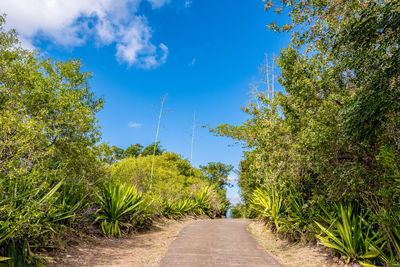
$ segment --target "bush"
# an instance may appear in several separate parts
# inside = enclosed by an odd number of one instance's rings
[[[231,208],[230,213],[231,218],[245,218],[247,217],[246,212],[246,208],[244,204],[238,203],[240,204],[238,204]]]
[[[95,114],[102,108],[102,100],[96,98],[90,90],[88,81],[90,74],[81,71],[82,66],[80,60],[71,60],[64,62],[54,60],[21,48],[15,31],[6,31],[3,27],[5,21],[4,17],[0,15],[0,179],[0,255],[5,255],[13,243],[17,251],[23,251],[24,244],[32,249],[30,257],[36,248],[63,232],[64,228],[78,225],[76,220],[82,213],[85,206],[91,203],[95,185],[102,181],[103,175],[96,146],[99,139],[99,131]]]
[[[353,203],[341,203],[336,205],[334,210],[331,214],[325,210],[325,216],[321,218],[328,227],[323,226],[322,223],[316,222],[322,233],[316,237],[326,246],[334,249],[345,257],[346,262],[357,260],[363,264],[367,264],[363,261],[376,258],[381,254],[382,249],[386,243],[384,238],[379,232],[375,232],[371,225],[367,221],[367,214],[363,214],[357,204]]]
[[[96,221],[102,220],[101,225],[104,235],[108,237],[117,236],[121,236],[120,225],[128,228],[134,226],[131,222],[131,216],[141,209],[144,204],[142,193],[138,192],[133,185],[111,183],[103,187],[101,194],[97,194],[98,204],[100,205],[100,209],[96,213]]]
[[[112,181],[125,183],[134,185],[141,190],[148,196],[157,196],[157,201],[155,201],[156,208],[167,217],[174,218],[182,217],[185,214],[192,214],[196,215],[205,214],[211,217],[225,216],[230,203],[226,200],[225,190],[219,189],[217,185],[209,181],[200,170],[194,168],[189,164],[187,160],[183,160],[179,155],[172,153],[166,152],[155,157],[154,170],[153,176],[151,179],[151,172],[152,156],[142,156],[126,158],[110,166],[108,172]],[[189,209],[193,202],[195,207]]]
[[[267,226],[272,222],[274,227],[279,232],[281,218],[284,211],[283,203],[283,199],[275,188],[271,188],[267,189],[263,188],[257,188],[254,192],[251,200],[249,209],[250,213],[268,222]]]
[[[183,217],[186,215],[195,214],[195,209],[196,205],[194,200],[190,198],[184,198],[186,199],[182,199],[173,201],[168,200],[164,201],[163,211],[163,215],[168,218],[172,218],[175,219]]]

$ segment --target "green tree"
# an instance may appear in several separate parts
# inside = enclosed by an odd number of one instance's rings
[[[140,155],[145,156],[153,155],[153,152],[156,156],[161,155],[166,151],[164,150],[160,144],[160,142],[159,142],[148,145],[144,148],[140,154]]]
[[[122,159],[126,157],[126,153],[125,150],[116,146],[112,146],[111,149],[112,157],[113,161],[121,160]]]
[[[143,147],[143,146],[137,143],[138,144],[132,145],[130,145],[125,151],[125,156],[128,157],[136,157],[140,155],[142,151]]]
[[[232,165],[228,165],[218,162],[211,162],[204,166],[200,165],[200,169],[208,180],[215,184],[221,189],[223,189],[228,186],[233,186],[229,183],[228,179],[229,173],[233,170],[233,166]]]

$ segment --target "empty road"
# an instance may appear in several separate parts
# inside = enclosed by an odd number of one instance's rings
[[[216,220],[209,220],[196,222],[189,225],[182,229],[175,240],[171,243],[166,254],[160,263],[160,267],[193,267],[240,266],[253,267],[276,266],[282,266],[257,243],[247,230],[248,220],[242,219],[218,219]]]

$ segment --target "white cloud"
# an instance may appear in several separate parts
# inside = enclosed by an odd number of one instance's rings
[[[238,177],[237,174],[233,173],[232,173],[230,174],[229,174],[227,179],[229,183],[232,183],[238,181]]]
[[[193,66],[196,62],[196,58],[193,58],[191,62],[190,61],[189,66]]]
[[[232,205],[237,205],[235,204],[240,203],[241,199],[240,195],[237,193],[235,194],[229,198],[229,202],[230,201]]]
[[[134,122],[129,122],[128,125],[128,127],[134,128],[138,128],[142,127],[142,124]]]
[[[159,8],[165,4],[170,2],[170,0],[148,0],[152,5],[153,9]]]
[[[160,44],[158,49],[151,41],[152,31],[145,17],[138,14],[138,8],[142,0],[24,0],[0,0],[0,10],[7,14],[7,24],[9,28],[14,28],[19,32],[22,45],[29,49],[33,48],[36,40],[45,39],[55,44],[70,47],[85,45],[92,37],[96,40],[98,46],[104,45],[115,44],[117,49],[116,56],[120,62],[143,68],[152,68],[165,63],[168,53],[168,49],[165,44]],[[171,0],[147,0],[155,8],[159,8]]]
[[[188,8],[192,5],[193,1],[188,0],[184,2],[186,3],[184,4],[186,9],[187,8]]]

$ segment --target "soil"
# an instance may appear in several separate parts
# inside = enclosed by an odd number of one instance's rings
[[[138,266],[142,267],[153,266],[157,266],[167,250],[169,245],[175,238],[183,227],[193,222],[200,220],[192,218],[186,218],[178,221],[172,220],[161,220],[154,223],[151,229],[143,233],[136,233],[124,238],[113,238],[109,239],[101,236],[94,236],[72,237],[68,240],[65,248],[50,252],[46,255],[54,259],[49,263],[49,266],[77,266],[81,267],[86,266]]]

